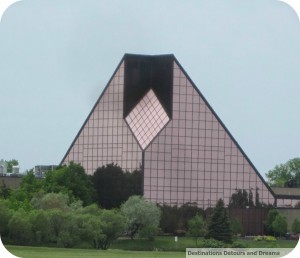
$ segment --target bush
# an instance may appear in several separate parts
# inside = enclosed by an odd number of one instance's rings
[[[263,236],[256,236],[254,239],[254,241],[262,241],[263,240]]]
[[[220,241],[213,239],[204,239],[200,242],[199,247],[202,248],[222,248],[224,247],[224,243],[221,241]]]
[[[233,242],[231,246],[233,248],[247,248],[248,246],[246,243],[239,240],[237,240]]]
[[[300,233],[300,222],[297,218],[295,219],[294,220],[292,224],[292,229],[293,233]]]
[[[270,241],[276,241],[277,239],[273,236],[265,236],[265,239],[263,240]]]
[[[286,217],[280,214],[278,214],[275,218],[275,219],[272,224],[273,230],[277,233],[278,233],[280,237],[286,233],[287,232],[287,228],[288,226]]]
[[[236,218],[232,218],[231,221],[231,228],[234,235],[238,235],[242,233],[243,231],[243,227],[239,219]]]
[[[254,239],[254,241],[276,241],[276,238],[273,236],[256,236]]]
[[[19,211],[15,212],[9,221],[8,226],[9,231],[8,235],[11,240],[12,240],[14,244],[29,244],[32,242],[33,236],[31,229],[32,228],[32,224],[31,224],[26,212],[24,210],[20,209]]]

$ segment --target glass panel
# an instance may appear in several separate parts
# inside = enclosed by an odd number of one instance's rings
[[[129,114],[125,119],[138,141],[142,148],[145,149],[148,145],[153,139],[161,130],[168,122],[170,120],[167,114],[160,103],[155,94],[151,89],[144,97]]]

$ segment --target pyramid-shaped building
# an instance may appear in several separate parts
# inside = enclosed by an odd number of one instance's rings
[[[142,168],[144,173],[144,197],[154,202],[172,205],[180,205],[186,203],[196,203],[200,208],[214,207],[217,201],[221,197],[227,205],[231,197],[239,188],[254,193],[261,203],[274,204],[275,200],[274,194],[212,108],[173,55],[164,55],[152,56],[125,54],[119,65],[108,83],[63,159],[62,164],[73,161],[82,165],[88,174],[93,174],[98,167],[114,162],[126,170],[131,171]]]

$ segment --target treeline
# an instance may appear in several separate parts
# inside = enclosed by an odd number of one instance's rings
[[[41,245],[66,247],[70,247],[84,245],[96,248],[107,249],[112,241],[118,237],[124,229],[125,221],[120,212],[113,210],[103,210],[94,205],[79,208],[74,205],[68,206],[65,201],[67,195],[59,194],[46,194],[43,199],[43,209],[33,209],[27,212],[23,209],[13,210],[8,207],[3,199],[0,202],[0,233],[3,240],[6,243],[22,245]],[[59,208],[52,208],[55,206],[62,206]]]
[[[142,195],[142,181],[143,179],[142,172],[138,170],[131,172],[124,172],[117,164],[110,164],[98,168],[92,176],[86,174],[84,169],[81,165],[71,162],[70,164],[59,167],[52,171],[48,171],[43,179],[35,178],[33,171],[29,171],[22,179],[21,184],[19,189],[13,190],[9,189],[3,182],[0,182],[0,198],[8,199],[10,208],[16,209],[21,208],[25,210],[31,210],[31,201],[34,196],[39,196],[48,193],[61,193],[66,194],[71,202],[76,201],[81,201],[83,206],[86,206],[95,203],[101,207],[107,209],[117,208],[128,199],[131,195]]]
[[[31,170],[23,178],[19,189],[12,190],[2,182],[0,186],[0,234],[4,242],[13,244],[57,246],[70,247],[84,245],[89,247],[107,249],[112,241],[121,235],[133,238],[137,236],[151,240],[157,235],[163,233],[176,234],[187,231],[187,221],[201,211],[194,205],[185,205],[179,208],[164,206],[160,207],[140,196],[142,192],[143,179],[141,171],[125,172],[117,165],[111,164],[98,168],[93,176],[89,176],[79,164],[71,163],[67,166],[63,166],[47,173],[44,179],[36,178]],[[171,225],[168,219],[171,215],[176,218]]]
[[[111,164],[98,168],[92,176],[87,175],[81,165],[70,163],[47,173],[44,179],[36,178],[31,170],[23,178],[19,189],[14,190],[7,188],[3,182],[0,186],[0,235],[5,243],[28,245],[57,246],[68,247],[84,247],[106,249],[110,246],[112,242],[120,236],[126,236],[132,239],[136,237],[152,240],[159,234],[178,235],[189,235],[196,238],[201,237],[211,238],[225,242],[232,242],[233,236],[243,232],[242,225],[238,219],[228,217],[228,211],[224,206],[224,202],[220,199],[210,216],[194,204],[185,204],[180,207],[164,205],[158,205],[146,200],[142,196],[143,176],[141,171],[125,172],[117,165]],[[234,208],[261,207],[266,206],[258,200],[260,195],[256,192],[254,197],[252,191],[238,190],[232,195],[229,206]],[[281,235],[287,230],[285,218],[279,215],[273,216],[271,212],[265,224],[268,233]]]

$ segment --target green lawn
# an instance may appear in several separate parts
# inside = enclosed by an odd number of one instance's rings
[[[95,258],[93,257],[102,258],[121,258],[119,257],[126,258],[160,258],[164,257],[169,258],[185,258],[185,252],[172,252],[140,251],[132,251],[112,250],[108,250],[104,251],[100,250],[84,249],[74,249],[56,248],[34,247],[12,246],[7,246],[7,249],[13,254],[20,257],[25,258]]]
[[[196,244],[195,239],[190,237],[179,237],[176,244],[173,237],[157,237],[154,241],[150,241],[139,239],[140,240],[120,239],[115,241],[111,247],[111,249],[132,250],[143,251],[141,250],[153,251],[151,250],[166,251],[180,251],[185,252],[185,248],[192,248],[197,247]],[[246,240],[240,239],[239,242],[243,242],[248,248],[294,248],[297,244],[297,240],[288,240],[266,241],[262,241]],[[201,242],[200,238],[198,242]]]
[[[189,248],[196,247],[194,238],[185,237],[179,237],[178,241],[176,244],[173,237],[157,237],[155,241],[150,241],[139,239],[132,240],[128,239],[120,239],[114,242],[110,250],[102,251],[104,250],[65,248],[35,247],[14,246],[10,245],[6,246],[9,251],[17,256],[24,258],[91,258],[95,257],[116,258],[122,257],[123,258],[151,258],[172,257],[176,258],[185,257],[185,248]],[[274,247],[283,248],[295,248],[297,241],[284,240],[270,241],[239,240],[247,245],[248,248],[270,248]]]

